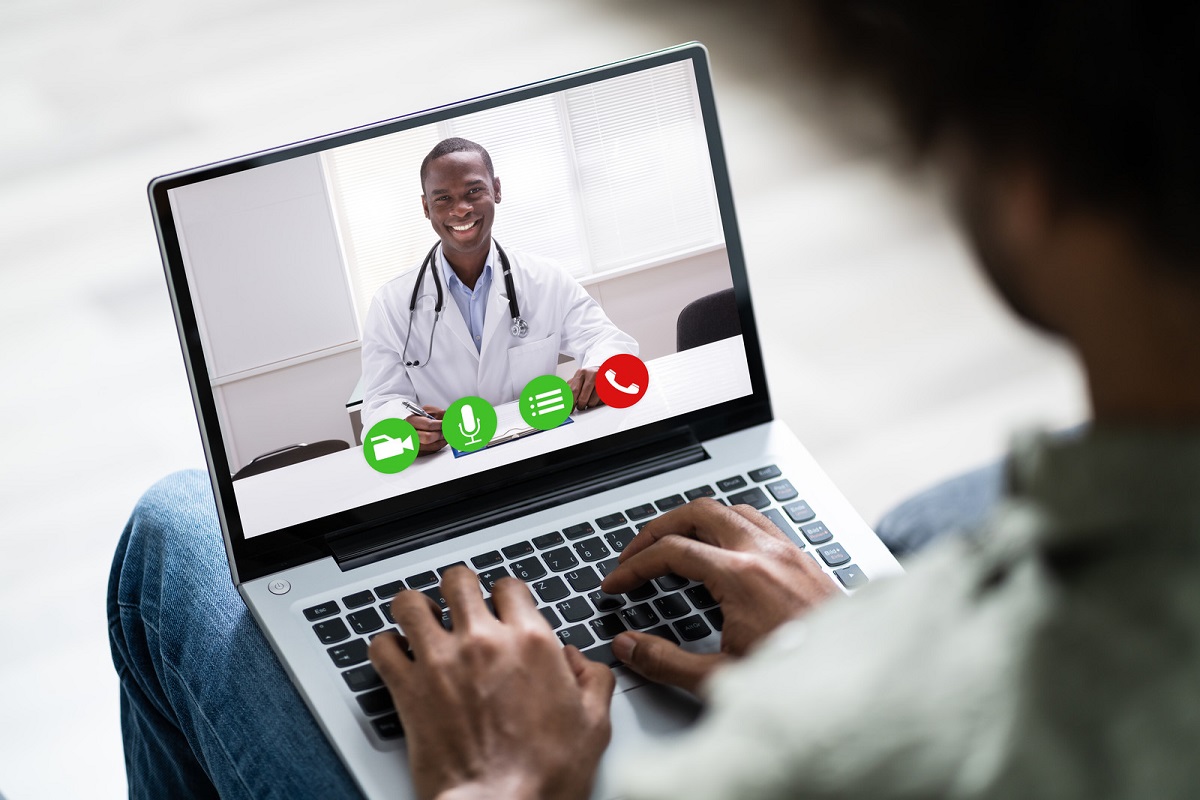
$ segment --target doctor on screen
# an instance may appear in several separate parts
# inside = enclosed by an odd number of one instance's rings
[[[386,283],[374,296],[364,326],[362,351],[364,394],[362,417],[364,431],[382,418],[406,418],[419,432],[421,453],[434,452],[445,445],[439,422],[413,413],[403,402],[415,403],[440,420],[445,408],[461,396],[477,395],[496,405],[515,400],[531,378],[556,372],[560,352],[570,355],[582,366],[570,380],[578,410],[600,404],[594,387],[596,370],[607,357],[621,353],[638,354],[638,342],[614,326],[599,305],[565,269],[547,260],[503,248],[491,235],[496,206],[501,200],[501,185],[486,149],[466,139],[450,138],[438,143],[421,164],[422,208],[438,239],[419,267]]]

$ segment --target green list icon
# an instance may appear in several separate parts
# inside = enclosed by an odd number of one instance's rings
[[[497,415],[495,409],[483,398],[468,396],[457,400],[450,405],[443,416],[442,425],[443,436],[452,447],[461,452],[472,452],[486,447],[495,435],[497,426]]]
[[[520,412],[525,422],[532,427],[541,430],[549,430],[559,426],[570,416],[574,403],[571,389],[566,381],[556,375],[543,375],[531,380],[523,390],[519,399]]]

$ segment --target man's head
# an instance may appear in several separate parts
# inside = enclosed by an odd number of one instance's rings
[[[1044,271],[1068,258],[1067,234],[1083,242],[1085,228],[1139,254],[1149,280],[1200,281],[1200,167],[1200,119],[1194,98],[1200,79],[1200,50],[1193,39],[1200,28],[1200,6],[1138,0],[803,0],[774,7],[793,14],[825,64],[841,74],[866,79],[893,106],[906,139],[917,155],[932,154],[950,165],[959,208],[990,275],[1019,312],[1048,327],[1062,328],[1057,309],[1046,309],[1051,277]],[[1080,287],[1077,274],[1056,288]],[[1056,298],[1059,306],[1072,302],[1069,296]]]
[[[464,266],[459,261],[482,264],[490,247],[495,206],[501,199],[500,180],[495,176],[490,156],[481,145],[461,138],[449,138],[438,143],[423,160],[420,171],[422,187],[422,206],[426,217],[441,240],[446,257],[454,267]]]

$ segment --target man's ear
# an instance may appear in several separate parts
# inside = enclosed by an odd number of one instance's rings
[[[1045,249],[1053,235],[1057,218],[1055,202],[1048,177],[1036,160],[1030,159],[1011,162],[996,176],[994,201],[1000,233],[1020,252],[1031,254]]]
[[[500,179],[497,177],[493,177],[492,181],[493,189],[494,202],[497,203],[501,202],[501,188]]]
[[[421,203],[425,219],[429,219],[429,211],[427,199],[423,193],[421,196]]]

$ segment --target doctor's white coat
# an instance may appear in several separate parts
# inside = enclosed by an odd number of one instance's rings
[[[401,400],[444,408],[463,396],[476,395],[495,405],[514,401],[531,378],[556,372],[560,352],[574,358],[581,367],[598,368],[612,354],[638,354],[638,343],[611,322],[599,305],[567,271],[551,261],[506,249],[521,314],[530,327],[526,338],[512,336],[507,291],[497,257],[493,257],[493,277],[487,301],[482,344],[477,352],[459,308],[443,283],[443,310],[433,333],[437,294],[431,272],[439,267],[437,254],[428,268],[416,304],[407,352],[402,360],[410,313],[409,305],[419,268],[389,281],[374,295],[362,333],[363,395],[362,421],[364,432],[382,418],[411,416]],[[421,366],[407,367],[405,361],[419,361]]]

